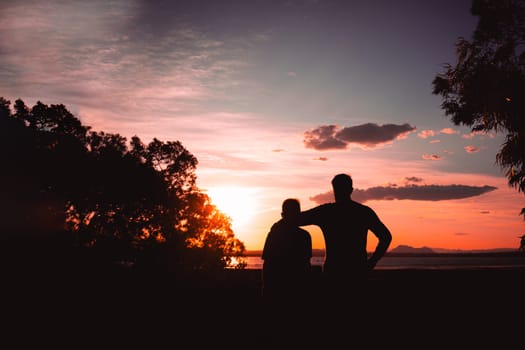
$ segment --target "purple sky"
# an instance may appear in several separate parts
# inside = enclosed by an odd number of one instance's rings
[[[453,126],[440,108],[440,98],[432,94],[432,79],[443,70],[443,63],[455,63],[455,41],[462,36],[469,38],[476,25],[476,18],[470,15],[470,1],[332,1],[328,0],[278,1],[123,1],[5,1],[0,2],[0,95],[14,102],[19,97],[31,106],[38,101],[48,104],[62,103],[93,130],[118,133],[130,139],[135,134],[148,143],[154,136],[164,141],[178,140],[199,159],[197,184],[233,217],[235,233],[251,249],[260,249],[270,225],[279,218],[281,202],[288,197],[299,198],[304,209],[314,206],[319,198],[330,200],[330,179],[341,171],[353,175],[357,200],[366,201],[393,231],[394,244],[462,249],[517,247],[525,226],[519,211],[523,205],[523,195],[508,187],[500,169],[495,164],[495,157],[505,135],[472,134],[468,128]],[[322,238],[317,229],[309,226],[316,247],[323,247]]]

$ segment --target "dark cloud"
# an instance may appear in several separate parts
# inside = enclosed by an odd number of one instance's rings
[[[335,125],[325,125],[305,132],[303,141],[306,148],[313,148],[318,150],[341,149],[346,149],[347,143],[336,138],[335,137],[337,126]]]
[[[416,182],[418,183],[423,181],[423,179],[415,176],[410,176],[412,177],[405,177],[405,181],[408,182]]]
[[[365,202],[369,200],[393,200],[395,199],[402,200],[406,199],[411,200],[434,201],[461,199],[473,197],[496,190],[498,188],[491,186],[473,186],[453,184],[454,185],[415,185],[399,186],[395,185],[372,187],[365,190],[355,189],[352,195],[353,199],[359,202]],[[319,194],[309,199],[319,204],[333,201],[333,193],[330,191],[325,193]]]
[[[402,137],[415,130],[416,128],[405,123],[401,125],[391,124],[378,125],[373,123],[368,123],[366,124],[344,128],[336,134],[336,138],[343,140],[349,143],[357,143],[372,147],[378,144],[389,142],[397,138]]]
[[[386,124],[380,125],[373,123],[368,123],[339,129],[337,125],[325,125],[309,130],[304,133],[304,141],[305,147],[318,150],[341,149],[345,149],[350,144],[358,144],[370,148],[402,138],[417,128],[407,124],[398,125],[394,124]]]
[[[327,192],[315,195],[316,196],[309,197],[309,199],[317,204],[320,204],[332,202],[334,201],[334,196],[332,191],[328,191],[330,192]]]

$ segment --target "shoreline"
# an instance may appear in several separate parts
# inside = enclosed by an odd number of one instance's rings
[[[445,269],[449,270],[470,268],[474,269],[481,268],[525,268],[525,254],[520,252],[501,252],[497,253],[479,253],[451,254],[447,253],[429,254],[418,254],[406,253],[387,254],[380,260],[375,269],[380,270],[413,269]],[[264,261],[259,256],[248,256],[245,260],[247,264],[246,269],[262,269]],[[312,267],[321,268],[324,263],[325,256],[314,256],[311,260]]]
[[[503,257],[508,256],[525,256],[525,252],[518,251],[520,249],[506,248],[502,248],[502,250],[493,250],[481,251],[473,250],[442,252],[392,252],[390,251],[385,254],[385,257],[461,257],[465,256],[470,257],[482,257],[499,256]],[[247,257],[259,257],[262,255],[262,251],[256,250],[247,251],[245,255]],[[325,255],[324,250],[320,249],[314,249],[312,257],[324,257]]]

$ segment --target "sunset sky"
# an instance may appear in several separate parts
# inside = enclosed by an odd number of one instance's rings
[[[197,186],[208,192],[219,208],[232,217],[235,234],[251,251],[261,249],[271,224],[280,218],[280,205],[286,197],[298,198],[304,210],[332,199],[330,181],[335,174],[346,172],[354,178],[354,199],[372,207],[393,233],[393,245],[457,249],[519,248],[519,236],[525,233],[525,222],[519,213],[524,204],[524,195],[509,187],[501,169],[495,163],[495,156],[504,140],[504,134],[472,134],[468,128],[455,126],[443,113],[440,97],[432,94],[432,81],[446,63],[455,64],[455,42],[461,35],[469,40],[478,20],[469,13],[471,0],[388,1],[364,0],[285,0],[163,1],[99,0],[57,1],[0,1],[0,95],[13,103],[19,97],[31,108],[38,100],[45,104],[63,104],[85,124],[97,131],[117,133],[129,139],[136,134],[145,144],[155,137],[163,141],[179,141],[198,159]],[[309,226],[315,248],[324,248],[322,236],[317,227]],[[370,238],[369,250],[377,241]]]

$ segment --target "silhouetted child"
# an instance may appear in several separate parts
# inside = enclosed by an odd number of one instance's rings
[[[310,283],[312,248],[312,242],[309,232],[297,226],[297,217],[300,212],[300,204],[297,199],[289,198],[282,202],[281,220],[273,224],[266,238],[262,254],[263,263],[262,278],[262,293],[265,307],[264,314],[266,327],[263,338],[271,344],[277,344],[283,346],[289,344],[297,345],[298,339],[309,333],[303,330],[311,318],[310,311],[311,307],[312,287]]]
[[[266,238],[262,254],[263,264],[263,287],[262,294],[268,300],[294,300],[303,293],[308,291],[310,275],[312,251],[312,242],[309,232],[297,226],[297,217],[300,212],[300,203],[297,199],[289,198],[283,201],[282,206],[281,220],[273,224]]]

